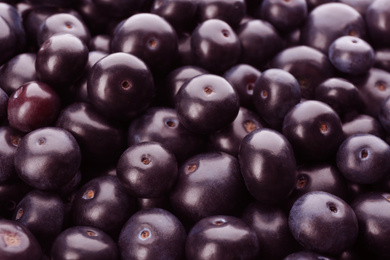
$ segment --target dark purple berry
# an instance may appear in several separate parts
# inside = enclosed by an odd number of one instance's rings
[[[33,131],[24,136],[18,146],[14,158],[15,167],[18,175],[21,179],[29,185],[35,188],[45,190],[56,190],[69,181],[75,176],[80,166],[81,160],[81,155],[79,146],[75,138],[67,131],[61,128],[55,127],[44,127]]]

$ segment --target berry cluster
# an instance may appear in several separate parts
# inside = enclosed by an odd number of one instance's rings
[[[90,260],[198,260],[255,260],[334,259],[343,260],[388,259],[390,255],[390,47],[390,0],[29,0],[0,0],[0,260]]]

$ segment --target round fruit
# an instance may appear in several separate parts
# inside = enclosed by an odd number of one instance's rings
[[[19,178],[34,188],[46,190],[55,190],[67,183],[75,176],[80,166],[81,160],[81,153],[77,142],[73,136],[67,131],[61,128],[55,127],[44,127],[33,131],[24,136],[17,147],[14,159],[15,167]]]

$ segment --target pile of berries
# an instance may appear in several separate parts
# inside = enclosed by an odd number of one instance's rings
[[[0,260],[90,260],[198,260],[262,260],[327,259],[350,260],[366,259],[383,260],[390,256],[390,0],[39,0],[0,0]]]

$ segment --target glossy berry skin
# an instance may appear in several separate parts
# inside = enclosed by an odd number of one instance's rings
[[[246,186],[249,192],[256,200],[266,204],[274,204],[279,203],[288,197],[294,188],[296,177],[296,163],[292,146],[282,134],[270,129],[265,128],[258,129],[245,136],[241,143],[238,156],[242,175],[245,181]]]
[[[303,195],[309,192],[316,191],[322,191],[327,192],[336,196],[348,202],[349,197],[347,183],[342,174],[337,167],[337,166],[330,163],[318,163],[316,164],[309,164],[298,167],[297,172],[297,177],[296,184],[294,190],[288,199],[288,206],[291,207],[296,200]]]
[[[177,43],[178,41],[176,33],[171,25],[164,19],[156,14],[140,13],[131,16],[119,24],[115,29],[111,42],[111,52],[123,52],[135,55],[136,56],[145,62],[152,71],[161,71],[167,69],[172,63],[177,53]]]
[[[61,232],[54,241],[51,251],[51,260],[65,260],[70,258],[77,260],[117,260],[119,254],[117,246],[114,240],[104,232],[96,228],[85,226],[73,226]]]
[[[168,195],[168,194],[176,180],[178,173],[178,168],[175,156],[161,144],[156,142],[141,142],[130,147],[122,154],[117,164],[117,176],[126,189],[133,197],[142,198],[155,198]]]
[[[158,208],[139,210],[138,212],[131,216],[127,222],[123,226],[118,240],[118,244],[122,260],[138,259],[151,259],[162,260],[167,259],[178,260],[182,259],[184,252],[184,246],[186,239],[186,232],[182,223],[171,212]]]
[[[274,129],[280,130],[282,127],[284,117],[290,109],[300,102],[301,98],[301,90],[298,82],[292,74],[281,69],[269,69],[264,71],[256,81],[254,88],[252,101],[260,117],[270,126]]]
[[[226,70],[235,64],[239,60],[241,48],[239,40],[235,32],[228,23],[218,19],[211,19],[203,22],[196,27],[191,35],[191,50],[197,65],[213,73],[219,73]]]
[[[310,13],[302,29],[301,40],[302,44],[312,47],[324,53],[327,53],[329,47],[333,41],[342,36],[348,35],[362,38],[366,38],[366,28],[364,19],[355,9],[348,5],[341,3],[329,3],[321,5]]]
[[[88,78],[88,74],[92,67],[101,59],[109,55],[109,53],[104,51],[90,51],[88,54],[88,60],[86,66],[85,65],[83,76],[87,78]]]
[[[307,250],[313,251],[321,254],[338,255],[353,245],[357,238],[359,226],[356,216],[352,208],[344,201],[338,197],[326,192],[318,191],[313,191],[301,196],[294,204],[289,214],[288,223],[292,234],[299,243]]]
[[[187,32],[188,33],[184,33],[178,34],[178,51],[177,62],[181,65],[183,66],[188,65],[192,65],[196,64],[194,57],[192,53],[191,42],[191,33]]]
[[[288,215],[281,207],[277,206],[265,205],[259,202],[251,202],[244,210],[241,217],[256,234],[257,238],[258,238],[259,252],[260,259],[282,259],[289,254],[295,251],[299,248],[298,244],[291,233],[288,224]]]
[[[18,88],[23,84],[27,82],[36,80],[35,63],[36,53],[23,53],[13,57],[13,58],[3,65],[0,69],[0,86],[9,96]]]
[[[62,110],[55,125],[64,129],[70,132],[76,139],[80,147],[83,159],[83,163],[87,162],[92,162],[98,165],[107,165],[116,162],[121,154],[125,149],[124,144],[126,138],[124,130],[116,125],[114,125],[96,111],[90,104],[79,102],[75,102]]]
[[[128,147],[138,143],[148,141],[153,141],[161,143],[170,151],[174,154],[178,162],[181,163],[190,157],[202,151],[204,144],[204,140],[203,136],[198,135],[185,128],[180,122],[175,109],[163,107],[151,107],[138,117],[133,120],[130,124],[127,133],[127,139]]]
[[[198,6],[198,1],[196,0],[182,1],[184,0],[164,0],[160,1],[158,0],[154,0],[151,9],[151,13],[156,14],[162,17],[172,25],[175,29],[177,31],[189,30],[193,24]]]
[[[343,136],[341,120],[335,111],[329,106],[323,102],[312,100],[308,100],[298,104],[287,113],[283,122],[282,133],[287,138],[294,148],[295,154],[300,160],[309,161],[325,161],[334,155],[344,138]]]
[[[222,77],[212,74],[204,74],[195,77],[185,83],[176,95],[176,108],[178,117],[181,124],[189,130],[195,133],[204,134],[208,134],[219,130],[231,123],[234,120],[238,113],[239,107],[239,98],[231,84]]]
[[[359,195],[351,205],[356,214],[359,225],[359,236],[358,245],[369,251],[372,254],[389,257],[390,251],[387,242],[389,238],[389,226],[390,220],[388,216],[390,209],[389,198],[390,200],[390,194],[385,192],[371,192]]]
[[[89,226],[97,228],[114,238],[117,237],[123,225],[127,220],[135,211],[136,207],[136,203],[135,199],[129,196],[117,177],[113,176],[100,176],[102,177],[97,177],[84,184],[77,192],[74,199],[71,212],[72,216],[73,225]]]
[[[250,109],[254,108],[252,99],[253,95],[254,86],[256,81],[261,74],[259,70],[252,66],[247,64],[238,64],[226,70],[223,76],[225,79],[229,81],[237,93],[239,97],[240,102],[240,106],[242,106]]]
[[[314,99],[325,103],[332,107],[335,112],[342,118],[347,114],[351,112],[361,111],[362,101],[359,91],[356,86],[349,81],[343,78],[336,78],[332,77],[332,78],[327,79],[315,88]]]
[[[61,128],[55,127],[44,127],[33,131],[24,136],[20,142],[15,154],[14,161],[17,173],[20,178],[29,185],[35,188],[45,190],[54,190],[59,188],[73,178],[80,166],[81,158],[80,149],[76,140],[69,132]]]
[[[28,45],[29,44],[35,49],[40,47],[37,44],[37,33],[39,29],[41,24],[45,21],[46,18],[54,14],[58,13],[58,8],[57,8],[50,6],[31,6],[31,8],[28,12],[24,13],[22,23],[23,21],[23,26],[25,30],[28,41]],[[75,14],[69,9],[62,9],[61,13],[70,13]]]
[[[334,70],[327,56],[315,49],[307,46],[300,45],[285,49],[278,53],[271,62],[270,67],[273,68],[277,68],[285,70],[293,75],[298,80],[301,90],[301,96],[306,99],[313,99],[315,88],[322,82],[333,75]]]
[[[163,85],[157,89],[159,95],[163,96],[168,106],[174,107],[175,103],[176,95],[184,83],[188,80],[194,77],[199,75],[208,73],[208,71],[200,67],[191,65],[181,66],[170,72],[166,77]]]
[[[61,103],[60,98],[55,90],[45,83],[37,81],[30,81],[20,86],[10,97],[7,108],[9,125],[16,129],[23,132],[30,132],[36,129],[52,125],[56,120],[61,108]]]
[[[0,246],[0,258],[6,260],[10,260],[19,259],[23,260],[32,259],[41,259],[42,255],[42,251],[40,246],[38,242],[34,236],[26,227],[19,223],[15,221],[6,219],[0,219],[0,235],[2,242]]]
[[[387,36],[390,31],[390,6],[388,1],[384,0],[380,0],[371,3],[368,7],[366,11],[366,22],[369,34],[372,40],[373,44],[377,47],[383,47],[387,46],[390,42]]]
[[[64,96],[65,102],[66,104],[70,103],[79,102],[83,102],[90,103],[90,98],[88,94],[88,76],[89,72],[93,66],[98,61],[102,58],[108,55],[108,53],[99,51],[90,51],[88,55],[88,61],[84,69],[83,75],[75,83],[71,85],[67,92],[65,98]]]
[[[237,157],[239,151],[239,147],[243,138],[248,134],[257,129],[265,127],[265,125],[260,118],[256,113],[241,106],[238,114],[234,121],[229,125],[219,131],[209,135],[208,142],[208,149],[212,151],[219,151],[227,153]]]
[[[277,54],[282,48],[282,40],[275,28],[269,23],[265,21],[257,19],[252,19],[240,25],[236,31],[241,45],[241,54],[238,62],[251,65],[261,70],[263,66]]]
[[[369,134],[374,135],[382,139],[385,139],[386,132],[381,121],[371,116],[363,114],[359,114],[361,115],[356,116],[353,120],[346,122],[342,125],[343,133],[346,138],[357,134]]]
[[[104,51],[100,51],[96,50],[97,51],[90,51],[88,55],[88,61],[86,65],[84,73],[85,73],[85,77],[86,75],[87,77],[89,72],[95,64],[101,59],[109,55],[109,53]]]
[[[378,114],[378,119],[380,123],[383,127],[385,129],[386,133],[390,133],[390,98],[386,98],[382,103],[380,109],[379,116]]]
[[[64,208],[64,204],[58,194],[37,190],[33,190],[24,196],[22,200],[18,204],[15,209],[12,219],[22,224],[32,232],[42,246],[51,246],[54,239],[61,231],[63,225],[65,212]]]
[[[357,82],[351,81],[359,89],[360,95],[363,101],[363,112],[374,117],[377,117],[380,111],[382,103],[390,94],[390,73],[384,70],[376,68],[373,68],[368,71],[369,72],[361,77],[357,78],[352,78]]]
[[[228,260],[239,259],[258,259],[259,247],[257,238],[255,232],[243,221],[237,217],[221,215],[217,215],[202,219],[193,226],[188,235],[185,248],[186,252],[186,259],[191,260],[199,260],[224,259]]]
[[[24,12],[27,11],[28,11],[32,8],[31,4],[25,3],[15,3],[15,7],[19,13],[23,16]],[[9,0],[8,2],[14,2],[13,0]]]
[[[39,47],[48,39],[55,34],[60,34],[60,33],[73,35],[80,39],[84,44],[88,44],[91,38],[90,33],[87,27],[82,20],[75,16],[71,14],[67,13],[59,13],[48,16],[43,22],[40,26],[37,32],[37,43]]]
[[[16,37],[16,45],[15,54],[21,53],[25,51],[27,38],[26,39],[26,34],[22,23],[22,19],[23,19],[21,15],[15,7],[15,6],[10,4],[4,3],[0,3],[0,15],[9,25]]]
[[[217,19],[222,20],[226,22],[234,28],[238,26],[240,22],[244,17],[246,13],[246,1],[242,0],[235,1],[223,0],[199,0],[198,3],[197,15],[200,22],[203,22],[210,19]]]
[[[91,51],[98,51],[108,53],[110,52],[110,45],[111,37],[108,35],[98,34],[100,35],[96,35],[90,39],[88,46],[91,53]]]
[[[88,47],[78,38],[70,34],[58,34],[52,36],[43,43],[37,53],[35,66],[37,78],[46,83],[55,89],[63,89],[75,81],[81,76],[88,59]]]
[[[375,54],[373,48],[365,41],[357,37],[353,36],[343,36],[336,39],[329,47],[328,55],[329,59],[334,66],[341,72],[353,75],[363,74],[369,71],[374,64]]]
[[[14,157],[16,149],[24,135],[25,134],[9,126],[2,126],[0,129],[0,183],[16,177],[16,172],[14,162]]]
[[[368,8],[372,2],[371,0],[357,0],[359,1],[353,0],[340,0],[337,2],[340,2],[348,5],[352,7],[359,12],[362,16],[363,17],[365,17],[365,14]]]
[[[225,153],[219,152],[211,152],[207,153],[202,153],[192,157],[183,164],[179,170],[179,175],[176,183],[170,194],[170,201],[176,216],[178,216],[183,222],[192,224],[198,221],[202,218],[218,214],[231,214],[235,212],[241,204],[244,198],[245,188],[240,172],[238,160],[234,157]]]
[[[11,27],[6,21],[3,17],[0,16],[0,31],[1,29],[2,33],[0,36],[0,50],[2,54],[0,58],[0,63],[1,65],[5,63],[11,59],[15,53],[17,46],[17,38],[14,32]]]
[[[154,94],[154,86],[153,77],[150,71],[144,62],[135,56],[127,53],[113,53],[99,60],[91,69],[88,75],[88,95],[91,103],[99,112],[108,118],[113,118],[122,121],[128,121],[133,117],[145,110],[149,105]]]
[[[271,23],[278,31],[283,32],[288,32],[300,26],[304,21],[308,15],[308,11],[307,4],[305,0],[288,1],[282,0],[264,0],[261,5],[260,13],[262,18],[263,19]]]
[[[363,184],[371,184],[379,181],[390,175],[390,163],[388,159],[390,155],[390,146],[383,140],[376,136],[368,134],[357,134],[346,139],[340,146],[337,153],[337,165],[344,177],[351,182]]]
[[[376,49],[375,52],[375,60],[374,67],[382,69],[387,71],[390,72],[390,48],[382,48],[380,49]]]

